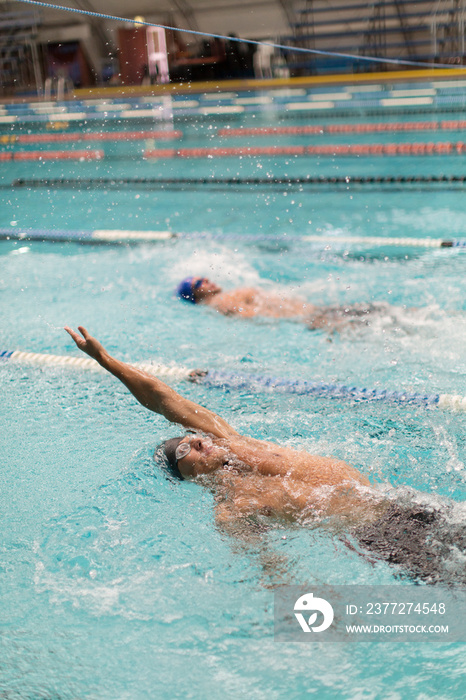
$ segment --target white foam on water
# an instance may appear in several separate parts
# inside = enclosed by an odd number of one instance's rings
[[[392,217],[392,223],[401,230],[405,229],[423,232],[423,236],[430,237],[439,237],[439,232],[449,231],[448,235],[440,234],[440,237],[452,239],[464,235],[464,215],[460,208],[457,210],[451,207],[438,207],[424,206],[419,209],[393,209],[391,213]]]
[[[251,285],[256,286],[261,284],[261,277],[248,260],[247,253],[233,250],[229,247],[216,245],[214,251],[210,245],[203,243],[190,244],[191,252],[179,258],[175,267],[171,269],[170,274],[171,280],[175,283],[188,275],[209,277],[213,281],[228,288],[241,285]]]

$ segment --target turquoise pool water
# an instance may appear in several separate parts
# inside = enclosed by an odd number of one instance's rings
[[[466,395],[464,344],[466,326],[464,254],[461,250],[400,248],[332,243],[335,234],[448,238],[464,236],[464,192],[436,188],[263,189],[192,187],[188,189],[9,187],[15,178],[188,177],[252,175],[465,173],[463,157],[222,159],[201,161],[142,161],[134,144],[109,145],[108,159],[95,163],[10,163],[2,167],[1,226],[76,230],[102,228],[227,233],[235,238],[193,241],[182,239],[156,245],[91,247],[77,244],[1,241],[2,349],[77,355],[62,326],[84,324],[121,359],[327,381],[351,385]],[[464,646],[460,644],[279,644],[273,641],[273,589],[280,584],[368,584],[417,585],[383,562],[373,565],[347,548],[325,528],[272,528],[260,546],[240,546],[215,528],[212,496],[190,482],[176,486],[162,477],[151,456],[155,445],[179,431],[141,408],[113,378],[72,368],[30,366],[0,362],[2,434],[1,494],[3,533],[0,584],[2,595],[0,686],[6,698],[203,698],[207,697],[296,698],[463,698]],[[348,460],[385,489],[449,509],[453,521],[465,523],[465,414],[434,409],[336,401],[300,396],[214,389],[175,381],[178,391],[222,414],[239,432]],[[371,326],[332,336],[290,321],[241,321],[182,304],[172,296],[177,281],[187,273],[209,275],[227,288],[242,284],[281,290],[326,304],[388,300],[398,311]],[[185,145],[210,143],[207,124],[187,129]],[[241,235],[257,233],[283,234],[283,242],[247,242]],[[303,245],[292,238],[304,233],[320,233],[323,242]],[[264,558],[276,557],[277,567],[264,568]]]

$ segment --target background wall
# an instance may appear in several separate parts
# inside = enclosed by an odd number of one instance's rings
[[[147,21],[183,29],[223,35],[234,35],[247,39],[269,41],[327,52],[449,64],[465,64],[464,18],[466,11],[466,0],[318,0],[165,0],[135,0],[129,4],[124,0],[56,0],[64,7],[132,19],[138,16]],[[4,0],[0,0],[0,69],[8,77],[11,61],[16,57],[16,65],[24,71],[31,48],[21,53],[14,44],[35,45],[43,55],[48,43],[79,41],[87,68],[82,73],[92,75],[95,83],[104,83],[119,72],[118,59],[122,27],[131,28],[134,24]],[[292,75],[332,72],[352,72],[384,69],[384,65],[344,59],[317,58],[309,54],[286,54]],[[211,56],[219,51],[219,47],[205,46],[206,38],[179,31],[167,36],[170,61]],[[197,79],[198,72],[179,72],[173,71],[177,79]],[[246,62],[250,73],[252,63],[250,55]],[[42,71],[47,70],[43,60]],[[29,39],[24,38],[29,31]]]

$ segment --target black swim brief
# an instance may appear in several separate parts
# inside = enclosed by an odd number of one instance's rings
[[[319,308],[309,315],[307,320],[309,329],[312,330],[330,327],[344,327],[353,324],[369,325],[374,318],[383,317],[387,317],[389,313],[389,308],[387,304],[383,302],[378,302],[374,303],[357,303],[345,306],[331,306]]]
[[[438,510],[431,510],[423,506],[415,506],[405,507],[392,503],[381,518],[372,523],[355,529],[352,534],[364,551],[392,564],[399,565],[404,572],[427,583],[452,582],[466,584],[466,570],[452,572],[444,565],[452,552],[453,547],[464,555],[466,551],[466,531],[465,527],[453,529],[449,527]]]

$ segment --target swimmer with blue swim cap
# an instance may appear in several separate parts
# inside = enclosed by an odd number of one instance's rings
[[[216,284],[204,277],[189,276],[180,282],[176,290],[176,295],[181,299],[194,305],[207,305],[224,315],[246,318],[261,317],[302,321],[311,330],[340,331],[352,324],[369,325],[371,320],[377,317],[389,317],[389,305],[383,302],[353,304],[344,306],[317,306],[297,297],[291,297],[284,293],[247,287],[224,291]]]
[[[189,276],[181,281],[176,290],[176,295],[181,299],[195,305],[204,304],[212,307],[224,315],[238,315],[243,317],[266,316],[278,318],[303,317],[309,314],[315,307],[299,299],[295,299],[253,288],[243,288],[235,289],[229,292],[224,292],[220,286],[205,277]]]
[[[182,396],[159,379],[111,356],[99,342],[80,326],[79,333],[69,328],[65,328],[79,349],[97,361],[99,365],[122,382],[144,407],[185,428],[189,434],[165,441],[155,453],[162,453],[166,470],[178,480],[192,480],[214,492],[217,524],[227,531],[239,536],[258,516],[286,523],[306,524],[312,519],[335,522],[340,529],[347,530],[364,547],[380,558],[398,564],[413,575],[429,583],[444,580],[443,553],[450,545],[466,551],[466,537],[454,540],[444,528],[445,524],[440,517],[394,501],[356,469],[336,457],[321,456],[240,434],[216,413]],[[438,527],[443,536],[433,538],[430,527]],[[193,382],[201,373],[192,372]]]
[[[176,289],[176,293],[179,298],[190,303],[195,304],[205,302],[211,297],[222,292],[220,287],[206,278],[202,277],[189,276],[181,281]]]
[[[180,282],[175,291],[176,295],[182,300],[195,305],[206,305],[227,316],[237,315],[246,318],[257,316],[280,318],[300,318],[308,322],[310,314],[316,311],[317,307],[302,300],[253,288],[241,288],[226,292],[218,285],[205,277],[188,276]]]

